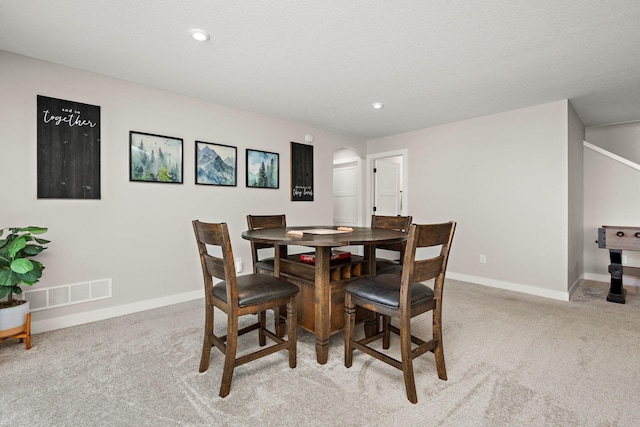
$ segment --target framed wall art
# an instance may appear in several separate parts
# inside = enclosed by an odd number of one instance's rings
[[[183,183],[183,139],[165,136],[133,131],[130,131],[130,181],[169,183]]]
[[[314,183],[313,146],[294,142],[291,142],[291,201],[314,201]]]
[[[100,106],[37,95],[37,198],[80,199],[101,199],[100,164]]]
[[[195,160],[195,184],[226,186],[236,186],[237,176],[237,148],[235,147],[221,144],[196,141]]]
[[[279,154],[260,150],[246,149],[246,187],[279,189]]]

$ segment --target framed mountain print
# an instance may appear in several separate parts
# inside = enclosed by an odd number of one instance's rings
[[[196,141],[195,160],[195,184],[226,186],[236,186],[237,176],[237,148],[235,147],[221,144]]]

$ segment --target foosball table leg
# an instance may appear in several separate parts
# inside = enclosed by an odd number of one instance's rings
[[[610,291],[607,297],[607,301],[624,304],[625,302],[626,291],[623,287],[623,278],[622,255],[622,250],[614,249],[609,249],[611,265],[610,263],[609,269],[611,277]]]

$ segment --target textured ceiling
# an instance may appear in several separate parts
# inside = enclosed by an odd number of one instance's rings
[[[3,50],[305,124],[343,134],[369,139],[568,98],[586,127],[640,120],[640,4],[637,0],[579,1],[558,0],[470,1],[295,0],[243,1],[184,0],[1,0],[0,5],[0,50]],[[207,43],[197,43],[188,36],[192,28],[203,28],[212,35]],[[383,110],[372,110],[371,102],[384,102]]]

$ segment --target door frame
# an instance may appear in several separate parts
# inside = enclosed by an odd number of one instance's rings
[[[408,175],[408,149],[400,149],[402,150],[397,150],[372,154],[366,156],[366,207],[368,214],[365,219],[367,224],[370,226],[370,220],[372,213],[373,215],[374,188],[373,181],[374,183],[373,167],[375,160],[391,157],[401,157],[402,179],[401,189],[403,197],[401,215],[405,216],[408,215],[409,209]]]

